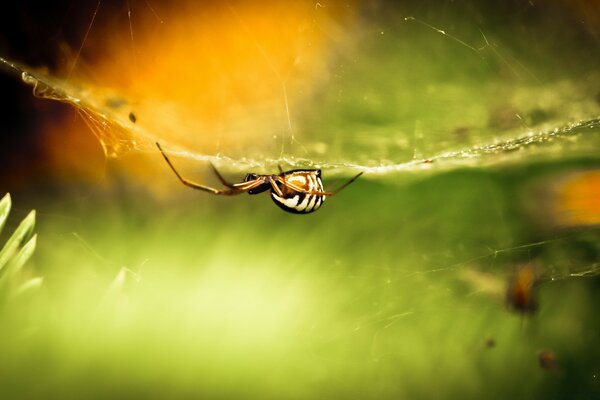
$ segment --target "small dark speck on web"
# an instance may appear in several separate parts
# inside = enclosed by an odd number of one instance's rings
[[[496,342],[495,339],[490,337],[491,338],[487,338],[485,342],[486,347],[490,349],[495,347],[496,346]]]
[[[130,112],[129,115],[129,119],[132,123],[136,123],[137,119],[136,115],[132,112]]]

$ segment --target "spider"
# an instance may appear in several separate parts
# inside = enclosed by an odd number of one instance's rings
[[[327,196],[333,196],[356,180],[363,172],[359,173],[333,192],[325,192],[321,182],[321,169],[302,169],[283,171],[279,166],[279,174],[271,174],[263,175],[252,173],[245,175],[244,182],[233,184],[224,179],[217,169],[211,164],[212,169],[219,180],[228,189],[217,189],[194,182],[182,177],[173,165],[158,142],[157,146],[167,163],[181,182],[186,186],[218,195],[236,195],[246,192],[252,196],[269,190],[273,202],[285,211],[297,214],[306,214],[316,211],[322,204]]]

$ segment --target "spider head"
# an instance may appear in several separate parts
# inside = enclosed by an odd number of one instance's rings
[[[272,185],[268,182],[264,182],[264,183],[248,191],[248,194],[252,195],[261,193],[266,191],[270,189]],[[244,182],[250,182],[262,179],[264,176],[254,173],[249,173],[244,177]]]
[[[256,180],[259,176],[258,174],[254,173],[249,173],[245,175],[244,182],[247,182]]]

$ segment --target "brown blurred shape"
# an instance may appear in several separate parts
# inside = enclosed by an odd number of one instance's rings
[[[508,306],[516,311],[523,313],[534,313],[538,307],[538,303],[536,293],[536,287],[538,280],[537,265],[530,263],[526,264],[523,264],[516,267],[512,276],[509,281],[506,298]]]
[[[539,364],[541,368],[547,371],[557,371],[558,368],[557,359],[555,352],[551,350],[540,350],[537,354]]]

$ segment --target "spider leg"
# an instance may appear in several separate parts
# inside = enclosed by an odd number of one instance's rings
[[[336,193],[327,192],[313,191],[307,190],[296,185],[280,177],[276,177],[274,178],[285,186],[297,192],[309,194],[328,196],[332,196]]]
[[[312,191],[306,190],[292,183],[291,183],[280,177],[276,177],[279,182],[288,187],[298,192],[316,195],[327,196],[333,196],[349,185],[353,182],[364,173],[361,172],[355,176],[347,182],[334,191],[332,192],[328,192]]]
[[[332,194],[329,194],[329,196],[333,196],[352,183],[364,173],[364,171],[362,171],[352,178],[347,182],[332,192]]]
[[[213,170],[215,174],[221,183],[225,186],[232,189],[235,188],[235,185],[231,183],[224,179],[222,175],[220,173],[212,163],[210,163],[211,167]]]
[[[277,186],[276,181],[282,182],[285,186],[286,184],[286,182],[279,177],[277,176],[273,177],[268,177],[266,178],[271,185],[273,189],[276,193],[278,196],[282,197],[284,196],[283,193],[279,187]]]
[[[280,164],[278,164],[278,169],[280,174],[284,174],[282,173],[284,172]]]
[[[234,184],[232,185],[235,190],[239,190],[244,192],[247,191],[251,190],[263,184],[268,180],[264,177],[260,177],[256,179],[251,181]]]
[[[257,180],[249,182],[246,182],[238,187],[235,187],[228,190],[221,190],[217,189],[204,185],[196,183],[181,176],[175,168],[167,156],[158,142],[156,144],[162,155],[167,163],[178,178],[183,184],[189,187],[200,190],[212,193],[218,195],[235,195],[240,194],[257,186],[263,183],[263,181]]]

